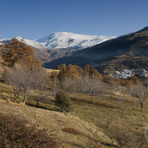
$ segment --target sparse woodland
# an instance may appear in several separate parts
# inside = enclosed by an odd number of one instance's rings
[[[33,125],[29,127],[26,126],[27,122],[33,122],[29,121],[31,114],[27,116],[25,122],[19,119],[14,120],[14,114],[10,119],[4,108],[0,113],[0,147],[26,147],[25,143],[28,141],[27,147],[54,147],[60,147],[64,144],[65,147],[88,147],[92,148],[109,147],[146,148],[148,145],[148,130],[145,128],[148,123],[148,84],[146,80],[142,81],[134,76],[127,79],[120,79],[100,74],[93,66],[87,65],[83,68],[76,65],[70,65],[66,66],[65,64],[57,67],[58,72],[54,72],[48,73],[46,69],[42,67],[41,62],[35,58],[33,49],[15,39],[13,39],[10,45],[4,44],[1,50],[1,55],[3,59],[3,64],[6,68],[3,74],[3,80],[0,87],[1,91],[1,99],[6,101],[9,105],[13,106],[24,103],[29,107],[31,106],[37,109],[45,109],[50,112],[51,110],[63,116],[63,120],[69,116],[77,117],[91,126],[92,124],[92,128],[96,127],[95,130],[87,129],[87,134],[79,129],[74,129],[77,127],[63,127],[60,132],[65,132],[62,135],[66,134],[78,136],[82,141],[68,141],[56,134],[52,137],[51,134],[41,130],[37,126],[34,130]],[[34,120],[34,124],[37,124],[45,129],[50,128],[43,124],[41,120],[38,119],[38,124]],[[102,132],[108,138],[99,137],[98,132]],[[26,138],[19,139],[18,136],[25,136]],[[33,138],[31,143],[29,138]],[[3,127],[8,128],[5,131]],[[56,140],[56,136],[61,138],[57,139]],[[43,118],[38,114],[39,118]],[[17,140],[21,140],[21,142],[17,142]],[[60,121],[65,124],[64,121]],[[8,127],[12,125],[12,128]],[[39,135],[35,137],[34,135]]]

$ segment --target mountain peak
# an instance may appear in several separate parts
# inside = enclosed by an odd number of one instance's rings
[[[41,43],[45,46],[51,49],[55,48],[58,49],[66,48],[75,49],[81,49],[89,47],[100,43],[110,39],[115,38],[114,36],[105,36],[89,35],[82,35],[69,32],[55,32],[57,33],[52,33],[52,34],[46,37],[42,38],[38,40],[37,41]]]
[[[16,39],[30,46],[37,48],[46,49],[44,48],[53,49],[63,49],[78,50],[90,47],[110,39],[115,38],[115,36],[108,36],[86,35],[82,35],[74,33],[68,32],[56,32],[38,40],[30,40],[20,37],[21,36],[16,37]],[[5,40],[7,39],[3,39],[2,42],[11,41],[11,39]]]

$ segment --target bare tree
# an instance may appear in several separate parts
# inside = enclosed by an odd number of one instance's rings
[[[69,92],[70,92],[72,84],[71,86],[71,79],[68,77],[64,76],[64,77],[61,83],[62,87],[65,91],[66,93]]]
[[[10,69],[5,71],[4,74],[4,78],[13,86],[14,96],[14,101],[16,104],[16,102],[19,98],[19,97],[21,94],[23,89],[22,86],[22,79],[23,71],[21,69],[14,67],[14,68],[10,70]]]
[[[24,97],[23,102],[25,103],[27,98],[28,98],[30,94],[30,90],[33,89],[37,89],[42,90],[45,85],[44,84],[46,80],[45,79],[45,74],[41,68],[34,65],[34,64],[30,66],[26,65],[24,65],[16,64],[12,69],[12,70],[7,71],[5,75],[6,80],[10,81],[9,82],[13,87],[14,92],[15,96],[15,98],[14,102],[16,102],[19,98],[19,97],[22,92],[24,93]]]
[[[147,92],[147,88],[141,84],[136,84],[138,85],[134,85],[132,89],[132,92],[133,96],[139,99],[140,107],[141,107],[141,111],[143,111],[144,103],[144,102],[147,97],[148,93]]]
[[[103,93],[105,90],[105,84],[95,75],[91,75],[91,77],[88,75],[86,75],[82,77],[79,81],[79,84],[78,82],[80,92],[88,94],[91,96],[92,103],[94,106],[94,96],[99,94],[99,95]]]
[[[24,102],[24,105],[26,101],[30,94],[30,90],[32,89],[32,86],[34,86],[34,75],[32,74],[34,74],[31,69],[26,67],[24,68],[25,67],[21,67],[19,68],[23,70],[23,74],[22,77],[23,75],[22,80],[22,86],[24,94],[23,104]]]
[[[48,76],[46,71],[42,68],[40,68],[37,73],[36,71],[33,75],[35,76],[33,77],[34,79],[33,83],[34,81],[32,88],[33,86],[34,91],[36,95],[36,99],[37,103],[36,106],[38,107],[39,106],[39,102],[44,96],[45,89],[48,83]]]
[[[120,84],[113,83],[107,86],[109,87],[107,88],[108,92],[111,96],[112,99],[112,96],[117,96],[118,97],[117,101],[118,100],[121,110],[122,117],[124,114],[124,106],[125,98],[127,93],[127,89],[125,87],[118,85]]]
[[[57,92],[59,91],[60,87],[60,83],[57,77],[54,77],[51,87],[52,93],[53,91],[53,96],[55,97]]]
[[[134,97],[134,103],[136,103],[136,99],[137,99],[134,92],[135,92],[135,85],[130,85],[128,89],[129,89],[129,94]],[[137,85],[138,85],[138,84],[137,83]]]

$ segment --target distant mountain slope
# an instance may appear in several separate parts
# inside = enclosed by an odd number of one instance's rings
[[[94,45],[98,44],[110,39],[115,38],[115,36],[103,36],[85,35],[81,35],[72,33],[64,32],[56,32],[58,33],[54,33],[48,36],[38,40],[31,40],[25,39],[21,37],[16,37],[16,39],[17,39],[28,45],[36,48],[43,49],[47,48],[51,50],[54,49],[81,49],[93,46]],[[0,39],[0,42],[4,42],[8,43],[12,40],[10,39]]]
[[[81,35],[72,33],[64,32],[56,32],[58,33],[54,33],[48,36],[38,40],[31,40],[25,39],[21,37],[16,37],[18,40],[30,46],[32,46],[38,59],[42,60],[43,63],[46,63],[56,59],[61,58],[64,56],[68,56],[72,55],[75,51],[83,49],[103,42],[110,39],[115,38],[115,36],[101,36],[85,35]],[[0,39],[0,42],[5,43],[3,42],[10,43],[11,41],[11,39]]]
[[[124,68],[148,68],[148,27],[145,27],[145,28],[137,32],[126,35],[113,39],[107,41],[89,48],[78,51],[70,57],[64,57],[45,64],[45,67],[55,68],[56,65],[59,65],[64,63],[69,64],[76,64],[82,66],[82,67],[88,64],[92,65],[98,68],[98,70],[102,72],[106,72],[107,69],[111,68],[112,70],[116,70],[121,68],[121,64],[123,69]]]

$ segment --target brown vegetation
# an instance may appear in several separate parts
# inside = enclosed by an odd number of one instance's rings
[[[81,133],[79,131],[73,128],[68,128],[70,127],[66,128],[61,129],[65,132],[76,135],[79,135]]]
[[[6,116],[2,114],[0,114],[0,147],[5,148],[13,147],[18,148],[32,147],[41,148],[39,147],[53,148],[57,147],[57,143],[55,139],[51,136],[44,131],[46,130],[40,130],[35,128],[35,126],[27,126],[27,121],[26,121],[23,119],[17,118],[14,116]]]
[[[10,67],[12,67],[15,63],[20,61],[20,60],[24,62],[29,61],[33,61],[35,60],[36,62],[40,62],[35,58],[33,49],[29,46],[27,46],[27,45],[23,43],[18,41],[17,39],[13,38],[11,42],[12,43],[8,45],[6,42],[5,45],[2,50],[2,56],[4,60],[4,64]],[[24,60],[26,61],[23,61]]]

